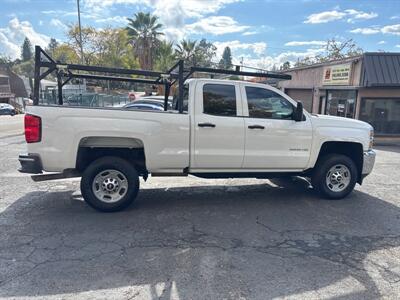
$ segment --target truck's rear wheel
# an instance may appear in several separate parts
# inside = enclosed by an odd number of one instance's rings
[[[125,160],[117,157],[110,157],[112,156],[98,159],[88,166],[88,168],[83,173],[81,181],[81,189],[82,195],[86,202],[92,207],[100,211],[107,212],[112,212],[122,210],[131,204],[136,198],[139,188],[139,178],[137,173],[132,164]]]
[[[332,154],[323,157],[319,160],[314,170],[314,173],[312,177],[312,185],[323,197],[331,199],[340,199],[345,197],[353,190],[357,180],[357,168],[352,159],[344,155],[336,154]]]

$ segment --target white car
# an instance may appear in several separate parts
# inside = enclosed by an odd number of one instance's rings
[[[301,105],[279,90],[267,85],[241,81],[196,78],[187,80],[185,84],[185,111],[157,111],[62,107],[37,105],[28,107],[25,119],[25,130],[28,154],[20,155],[21,171],[30,173],[57,172],[58,176],[41,174],[34,179],[39,180],[81,176],[81,192],[88,204],[101,211],[114,211],[123,209],[133,202],[139,190],[139,175],[145,179],[149,176],[183,176],[192,175],[204,178],[235,178],[239,177],[270,178],[285,176],[302,176],[311,178],[312,186],[324,197],[339,199],[349,194],[357,183],[361,184],[364,177],[372,171],[376,153],[372,150],[373,128],[368,124],[359,120],[321,115],[313,115],[304,110]]]

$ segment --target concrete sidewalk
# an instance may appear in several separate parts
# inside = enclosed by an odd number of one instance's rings
[[[18,114],[20,115],[12,116],[0,116],[0,138],[8,137],[13,136],[20,135],[24,133],[24,114]]]

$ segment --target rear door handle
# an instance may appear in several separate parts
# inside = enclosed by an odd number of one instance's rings
[[[251,129],[265,129],[265,127],[261,125],[249,125],[248,128]]]
[[[198,123],[198,126],[201,127],[212,127],[212,128],[216,127],[216,125],[211,123]]]

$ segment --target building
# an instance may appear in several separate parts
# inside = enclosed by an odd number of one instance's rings
[[[18,110],[22,110],[24,106],[24,98],[28,98],[28,94],[25,85],[24,80],[13,72],[12,72],[10,68],[6,66],[0,66],[0,103],[8,103],[12,105],[18,109]]]
[[[9,103],[9,99],[12,98],[14,98],[14,95],[11,91],[10,85],[9,78],[8,76],[0,73],[0,103]]]
[[[359,119],[370,123],[375,129],[375,136],[385,138],[400,138],[400,53],[366,53],[359,56],[350,57],[345,59],[290,69],[284,72],[292,75],[292,80],[278,82],[278,87],[294,99],[302,101],[306,110],[313,113],[326,114]]]

